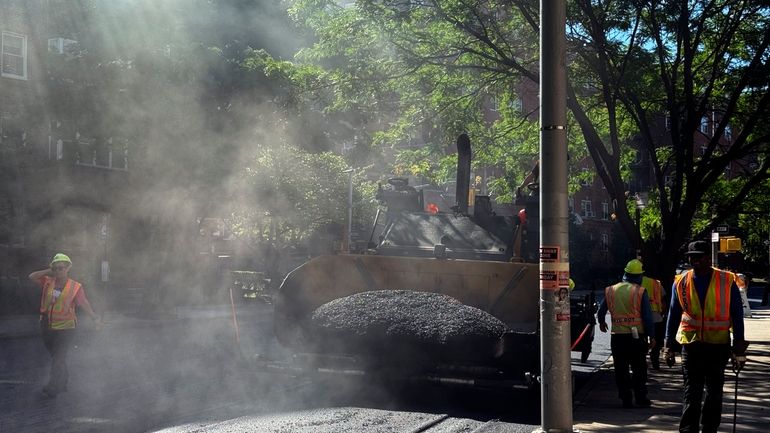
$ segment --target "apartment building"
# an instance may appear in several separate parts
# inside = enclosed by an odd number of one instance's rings
[[[78,44],[65,24],[57,22],[68,2],[52,0],[0,0],[1,67],[0,82],[0,304],[5,309],[28,309],[38,296],[29,290],[26,274],[45,265],[56,251],[66,251],[76,264],[72,276],[92,289],[95,298],[118,278],[126,278],[112,271],[114,261],[125,261],[125,254],[115,247],[115,236],[130,231],[136,220],[124,201],[118,199],[130,186],[128,143],[117,138],[87,136],[87,125],[78,124],[68,107],[52,109],[56,104],[55,98],[66,95],[66,80],[58,80],[51,64],[68,61]]]

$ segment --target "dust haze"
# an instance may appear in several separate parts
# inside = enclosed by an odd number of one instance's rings
[[[63,251],[77,238],[89,235],[81,222],[87,220],[106,227],[102,246],[110,252],[109,278],[102,282],[92,271],[94,263],[79,263],[75,256],[71,277],[83,282],[93,305],[108,318],[102,332],[88,332],[92,325],[82,313],[79,347],[69,358],[72,363],[83,357],[99,356],[100,368],[75,373],[78,379],[98,388],[114,382],[117,375],[134,382],[134,389],[152,389],[162,409],[172,416],[194,416],[192,407],[226,393],[256,402],[270,392],[272,408],[283,406],[285,388],[264,379],[246,380],[233,377],[233,368],[256,353],[282,355],[271,338],[255,338],[251,326],[262,327],[257,332],[273,337],[268,306],[256,313],[239,311],[241,347],[236,344],[228,294],[221,277],[228,268],[261,269],[275,257],[273,247],[260,247],[274,240],[276,228],[270,224],[269,212],[283,209],[291,213],[297,197],[282,197],[273,190],[253,186],[260,178],[282,179],[288,176],[314,177],[320,173],[285,173],[277,163],[273,173],[262,172],[257,160],[291,161],[294,147],[313,152],[330,150],[321,124],[300,118],[285,107],[280,89],[274,88],[261,71],[242,67],[248,50],[264,50],[277,59],[290,60],[304,39],[284,14],[286,4],[280,1],[192,0],[87,0],[58,3],[69,14],[58,21],[60,35],[78,42],[60,71],[65,78],[74,64],[79,67],[71,78],[79,87],[55,101],[69,117],[48,112],[52,145],[73,146],[109,144],[112,150],[109,164],[127,172],[115,177],[131,186],[114,189],[119,193],[102,197],[110,211],[101,212],[58,204],[44,224],[32,228],[32,240],[59,240]],[[201,238],[209,235],[220,220],[240,221],[243,234],[236,257],[249,260],[228,262],[217,254],[215,242],[201,247]],[[137,336],[128,342],[110,338],[123,323],[109,321],[110,311],[123,311],[144,323],[151,338]],[[98,150],[80,149],[71,158],[78,164],[97,165]],[[213,320],[196,320],[196,308],[222,306]],[[130,412],[134,405],[105,388],[105,397]],[[58,184],[63,191],[98,190],[94,184]],[[143,289],[144,302],[131,307],[135,289]],[[339,202],[340,215],[344,215],[345,195],[328,197]],[[181,389],[197,398],[178,399]],[[155,357],[164,356],[169,362],[157,365]],[[224,227],[229,237],[231,241],[233,227]],[[204,224],[206,218],[215,222],[211,228]],[[239,310],[254,306],[236,303]]]

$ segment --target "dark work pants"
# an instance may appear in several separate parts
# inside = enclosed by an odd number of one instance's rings
[[[629,334],[612,334],[611,339],[611,350],[613,358],[615,377],[620,399],[626,403],[632,403],[632,392],[637,402],[641,402],[647,398],[647,389],[646,385],[647,375],[647,366],[646,362],[647,344],[643,334],[636,340]],[[629,366],[631,370],[629,374]]]
[[[682,415],[679,428],[679,432],[699,432],[699,424],[702,424],[702,432],[707,433],[717,432],[721,419],[723,390],[725,370],[730,354],[730,344],[713,344],[698,342],[682,345],[682,359],[684,383],[684,398]],[[704,399],[704,384],[706,389]]]
[[[654,337],[656,341],[656,345],[650,350],[650,359],[653,367],[657,367],[659,364],[660,354],[664,339],[665,324],[665,320],[663,321],[654,323]]]
[[[55,393],[66,391],[68,380],[68,369],[66,363],[66,358],[73,339],[74,329],[60,330],[53,330],[49,329],[47,324],[44,320],[41,325],[43,343],[51,358],[51,366],[49,376],[49,381],[45,388],[50,392]]]

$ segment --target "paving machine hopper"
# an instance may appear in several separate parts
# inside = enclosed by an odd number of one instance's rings
[[[523,214],[499,215],[493,211],[488,197],[475,196],[473,212],[469,212],[470,142],[465,134],[458,138],[458,169],[455,206],[445,211],[426,201],[423,193],[408,185],[407,179],[390,179],[388,187],[379,189],[378,197],[387,207],[382,225],[379,211],[373,234],[367,254],[326,255],[311,259],[288,274],[276,294],[274,329],[277,339],[319,370],[362,374],[385,373],[410,379],[458,385],[525,388],[534,386],[539,369],[539,268],[537,252],[539,242],[537,230],[528,229]],[[359,324],[351,333],[331,335],[318,329],[317,314],[322,306],[364,293],[381,294],[383,290],[392,291],[390,299],[422,292],[447,295],[459,302],[457,308],[471,307],[504,323],[499,335],[448,339],[437,342],[426,338],[412,338],[402,332],[394,337],[386,331],[403,326],[387,322],[389,314],[380,314],[368,339]],[[539,211],[536,196],[526,198],[526,211],[535,222]],[[486,318],[475,316],[454,327],[471,329]],[[342,315],[362,315],[360,306],[342,310]],[[396,308],[374,303],[362,306],[369,309]],[[428,314],[438,311],[429,306]],[[442,311],[437,320],[444,320]]]

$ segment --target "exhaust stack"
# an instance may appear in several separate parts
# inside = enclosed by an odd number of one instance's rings
[[[456,187],[456,211],[464,215],[468,215],[470,183],[471,159],[471,145],[468,135],[463,133],[459,135],[456,143],[458,155]]]

